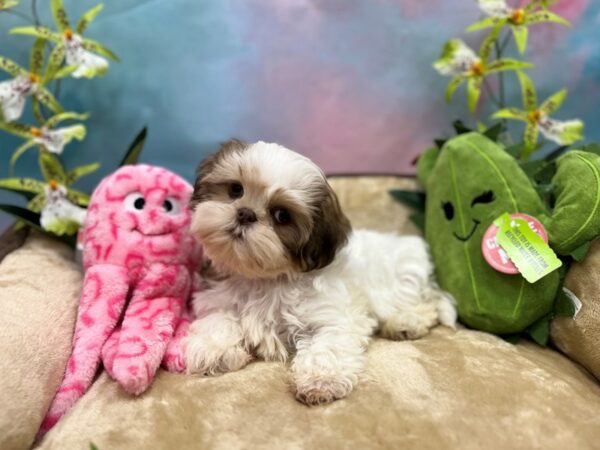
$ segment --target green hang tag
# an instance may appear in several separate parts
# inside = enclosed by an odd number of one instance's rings
[[[496,237],[496,241],[503,249],[525,279],[530,283],[534,283],[553,271],[561,267],[562,263],[557,257],[555,253],[543,239],[531,229],[526,219],[515,217],[512,218],[507,212],[493,222],[499,228]]]

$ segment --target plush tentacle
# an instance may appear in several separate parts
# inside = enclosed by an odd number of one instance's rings
[[[182,346],[182,342],[185,337],[187,337],[189,328],[191,321],[191,317],[190,312],[186,310],[182,315],[177,326],[174,336],[168,343],[165,354],[162,361],[162,366],[171,372],[183,372],[186,368],[184,352]]]
[[[166,352],[168,342],[172,339],[177,324],[181,316],[182,309],[190,291],[191,279],[189,272],[184,266],[170,266],[162,264],[154,264],[136,287],[124,317],[120,333],[118,348],[112,366],[112,374],[128,393],[138,395],[145,391],[150,384]]]
[[[115,328],[108,339],[104,345],[102,349],[101,358],[105,369],[111,377],[111,378],[115,379],[112,370],[114,362],[115,357],[117,353],[120,335],[120,326]]]
[[[47,431],[57,422],[86,391],[91,384],[100,362],[102,347],[117,323],[126,300],[129,287],[127,273],[124,267],[112,265],[96,265],[86,271],[75,330],[72,351],[63,381],[42,424],[41,431]]]

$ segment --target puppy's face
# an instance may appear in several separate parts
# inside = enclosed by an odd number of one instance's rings
[[[240,274],[246,278],[275,278],[283,274],[306,272],[327,266],[334,258],[337,250],[346,242],[351,225],[341,210],[336,196],[319,168],[306,158],[279,145],[260,142],[251,145],[239,141],[229,141],[218,152],[201,163],[198,173],[190,206],[193,212],[191,231],[204,247],[207,256],[219,267],[227,272]]]

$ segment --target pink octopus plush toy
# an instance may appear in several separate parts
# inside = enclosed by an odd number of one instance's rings
[[[109,375],[131,394],[139,395],[148,388],[161,362],[170,371],[182,371],[185,367],[180,341],[186,334],[190,319],[187,306],[187,301],[195,284],[195,271],[201,261],[201,249],[188,232],[191,216],[187,207],[192,191],[191,185],[175,174],[165,169],[147,165],[123,166],[104,179],[93,193],[83,228],[83,260],[85,275],[71,354],[63,381],[42,424],[41,433],[51,428],[90,387],[101,361]]]

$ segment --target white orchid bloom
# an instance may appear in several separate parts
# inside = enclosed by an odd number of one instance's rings
[[[49,184],[45,189],[45,203],[42,209],[40,219],[40,225],[46,230],[52,230],[60,228],[69,223],[75,223],[81,226],[85,220],[86,210],[72,203],[67,197],[67,189],[63,186],[59,185],[52,179]]]
[[[446,43],[441,56],[434,64],[434,68],[442,75],[469,75],[473,69],[481,65],[481,61],[475,52],[460,39],[452,39]]]
[[[546,115],[542,115],[538,120],[539,129],[542,135],[548,139],[560,145],[569,145],[579,140],[583,139],[583,131],[584,125],[582,121],[578,119],[563,121],[552,119]]]
[[[514,10],[508,6],[505,0],[478,0],[477,2],[481,11],[483,11],[486,15],[494,17],[506,17],[511,15]]]
[[[89,78],[102,73],[106,72],[109,66],[108,60],[87,50],[82,46],[83,42],[82,37],[67,29],[63,36],[63,41],[66,51],[66,61],[67,65],[77,67],[71,75],[75,78],[79,78],[84,77]]]
[[[36,75],[31,74],[27,76],[19,76],[10,80],[0,82],[0,106],[4,120],[10,122],[17,120],[22,116],[26,101],[26,97],[35,93],[39,80]]]
[[[33,128],[30,130],[33,137],[33,141],[37,144],[43,145],[50,153],[61,154],[63,151],[65,146],[74,139],[80,140],[84,139],[86,132],[84,125],[74,125],[66,127],[54,129],[40,128]]]

